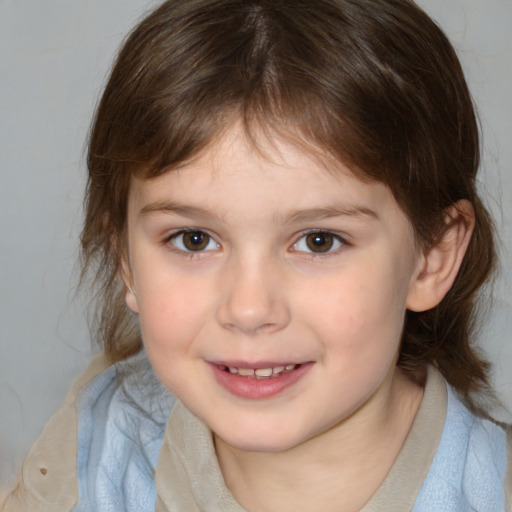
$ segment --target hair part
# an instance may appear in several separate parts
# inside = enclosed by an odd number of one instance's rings
[[[488,366],[480,357],[472,341],[480,289],[494,271],[495,255],[492,220],[476,193],[476,175],[479,164],[479,134],[473,105],[458,58],[441,29],[411,0],[167,0],[135,28],[122,47],[96,112],[90,135],[88,158],[89,178],[85,201],[86,217],[82,237],[83,277],[93,275],[99,294],[98,339],[114,360],[124,359],[142,348],[138,325],[124,303],[124,286],[119,276],[125,241],[127,198],[132,177],[151,178],[185,165],[218,138],[236,119],[242,122],[250,141],[257,130],[282,136],[344,162],[360,179],[381,181],[388,187],[411,222],[420,247],[425,251],[436,244],[443,232],[447,209],[461,199],[468,199],[475,209],[476,227],[456,283],[438,307],[421,313],[407,312],[398,365],[413,376],[424,364],[435,364],[449,381],[471,404],[471,395],[488,387]]]

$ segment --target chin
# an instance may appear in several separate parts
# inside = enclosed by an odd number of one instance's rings
[[[227,432],[219,431],[219,433],[215,433],[216,437],[220,438],[224,443],[237,450],[249,452],[274,453],[286,451],[302,443],[306,439],[296,434],[284,431],[280,428],[274,429],[270,433],[267,428],[260,428],[254,427],[251,429],[239,429],[235,432]]]

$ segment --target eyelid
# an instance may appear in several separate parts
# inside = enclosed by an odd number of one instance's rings
[[[344,246],[350,245],[347,241],[345,237],[340,234],[327,229],[315,228],[302,231],[299,235],[295,237],[295,240],[292,245],[293,251],[296,252],[314,256],[327,256],[335,254],[339,252]],[[326,234],[332,236],[335,242],[334,243],[338,243],[339,245],[324,252],[320,251],[316,252],[312,250],[306,250],[296,249],[296,247],[299,242],[310,234]]]
[[[200,255],[206,253],[208,253],[220,248],[220,245],[217,241],[215,236],[214,236],[204,229],[192,227],[185,228],[179,229],[165,237],[164,244],[169,246],[171,250],[177,253],[186,255],[190,257],[192,255]],[[200,233],[208,237],[209,241],[207,247],[196,251],[188,249],[185,247],[178,247],[173,241],[188,233]],[[215,248],[207,249],[211,242],[215,243]]]

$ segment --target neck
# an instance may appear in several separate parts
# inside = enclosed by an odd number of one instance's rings
[[[286,451],[274,453],[241,451],[228,445],[216,436],[215,441],[219,463],[227,485],[239,503],[249,512],[292,511],[321,510],[325,512],[360,510],[368,501],[382,482],[396,459],[411,427],[423,395],[422,388],[405,377],[397,370],[387,386],[387,392],[377,393],[361,408],[328,430]]]

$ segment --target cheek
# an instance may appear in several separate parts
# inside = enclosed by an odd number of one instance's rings
[[[344,351],[349,350],[368,354],[396,348],[400,341],[405,309],[405,296],[395,278],[393,272],[377,271],[372,265],[361,267],[360,272],[355,272],[338,280],[326,281],[315,292],[311,289],[304,293],[302,311],[314,324],[326,342],[330,340],[336,350]]]
[[[139,315],[143,339],[146,346],[156,345],[163,349],[175,349],[186,346],[200,329],[211,306],[204,284],[174,276],[158,277],[154,279],[146,279],[138,291]]]
[[[177,396],[187,396],[187,388],[182,388],[194,376],[197,369],[193,363],[197,358],[199,348],[197,342],[204,327],[205,317],[205,312],[208,308],[206,298],[193,287],[183,288],[178,280],[171,282],[161,282],[150,288],[146,287],[141,290],[139,314],[141,331],[144,347],[155,372],[163,384]]]

